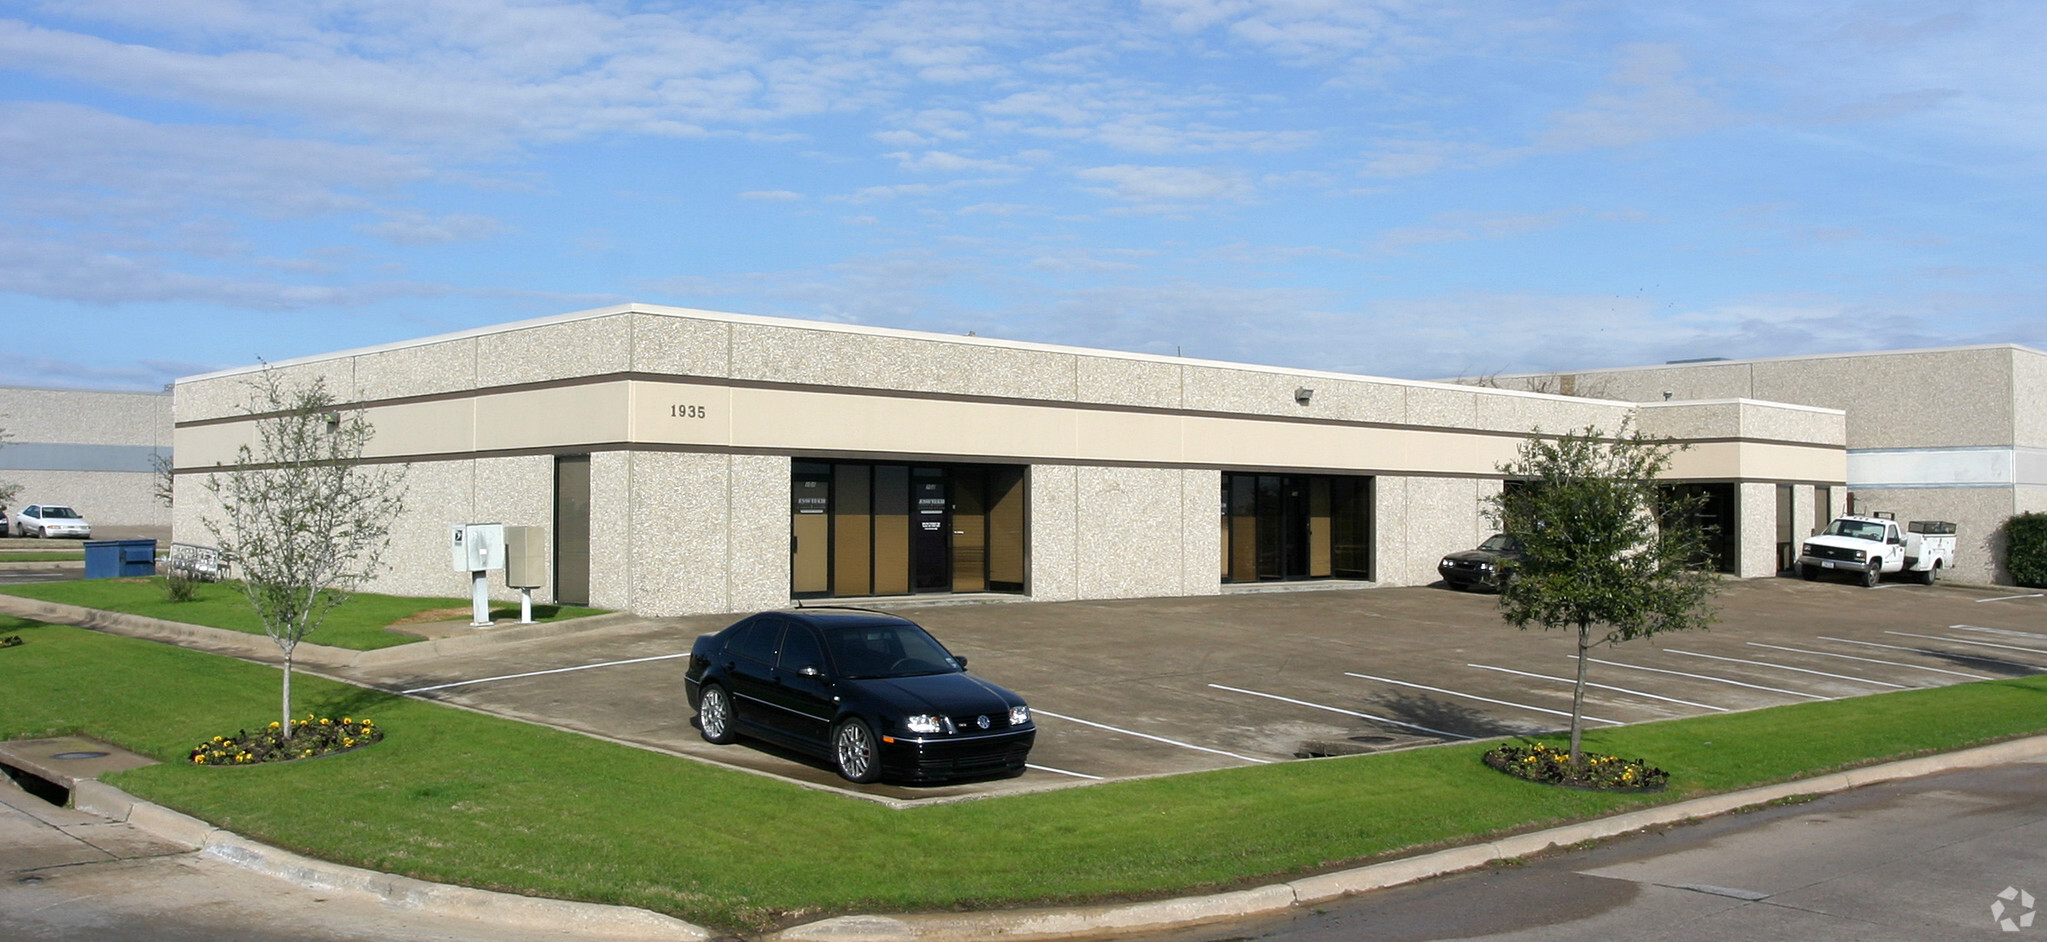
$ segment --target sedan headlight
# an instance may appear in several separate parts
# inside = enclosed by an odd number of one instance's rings
[[[919,733],[939,733],[943,727],[943,721],[941,717],[930,715],[920,714],[909,716],[903,723],[909,731]]]
[[[1030,723],[1030,711],[1028,707],[1023,705],[1010,707],[1009,716],[1009,725],[1013,727]]]
[[[1481,562],[1477,564],[1477,568],[1481,571],[1491,571],[1496,568],[1494,563],[1488,562]]]

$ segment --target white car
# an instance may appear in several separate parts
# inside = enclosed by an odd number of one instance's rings
[[[91,538],[91,525],[70,507],[61,505],[44,505],[36,504],[25,507],[15,516],[15,529],[18,535],[42,538],[57,537],[72,537],[86,539]]]

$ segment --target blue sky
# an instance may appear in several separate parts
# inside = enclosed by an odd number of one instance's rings
[[[210,0],[0,0],[0,384],[155,389],[176,376],[631,301],[1411,378],[1986,342],[2047,346],[2046,282],[2047,5],[2028,2],[1353,2],[1214,0],[1102,3],[712,3]]]

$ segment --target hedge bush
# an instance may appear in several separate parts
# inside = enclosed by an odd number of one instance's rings
[[[2047,588],[2047,513],[2033,512],[2014,516],[2006,525],[2007,539],[2007,568],[2019,586]]]

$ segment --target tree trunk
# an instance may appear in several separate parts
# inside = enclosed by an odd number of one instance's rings
[[[286,741],[290,739],[292,731],[291,690],[292,653],[288,649],[285,653],[283,669],[282,696],[281,738]]]
[[[1578,626],[1578,646],[1577,669],[1573,697],[1570,732],[1570,746],[1569,761],[1574,772],[1582,772],[1584,766],[1581,745],[1583,717],[1583,703],[1585,691],[1589,648],[1589,624],[1581,621]]]

